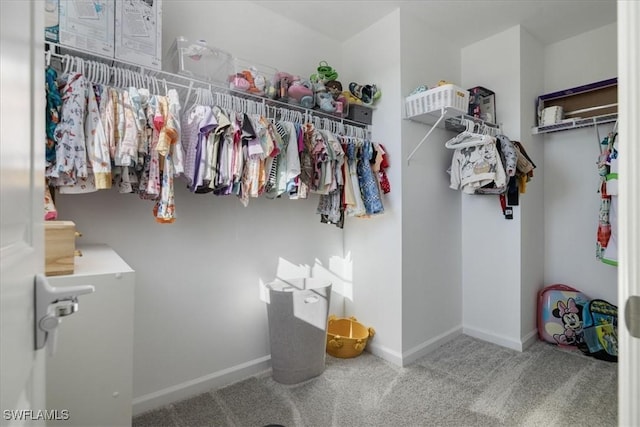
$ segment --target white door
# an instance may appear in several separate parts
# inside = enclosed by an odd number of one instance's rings
[[[38,410],[45,410],[44,385],[44,351],[34,351],[34,275],[44,271],[43,237],[44,195],[44,46],[43,33],[44,1],[0,0],[0,252],[0,369],[1,375],[0,398],[0,425],[45,425],[44,421],[38,419]]]
[[[619,83],[619,140],[621,144],[620,171],[620,218],[619,323],[619,422],[621,426],[640,426],[640,347],[640,304],[635,299],[635,304],[629,303],[635,298],[640,298],[640,219],[640,147],[637,143],[640,139],[640,59],[637,52],[640,47],[640,1],[619,0],[617,4],[618,10],[618,61]]]

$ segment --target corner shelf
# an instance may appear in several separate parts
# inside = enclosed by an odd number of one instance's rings
[[[422,145],[430,136],[434,129],[440,127],[450,131],[461,132],[466,128],[462,120],[468,120],[498,129],[498,125],[470,116],[462,111],[452,107],[443,107],[437,110],[409,117],[405,117],[405,119],[432,126],[427,133],[409,155],[407,159],[408,164],[412,158]]]
[[[616,122],[618,118],[617,112],[616,113],[603,115],[580,119],[580,118],[573,119],[554,124],[544,126],[532,127],[532,135],[568,130],[586,127],[595,126],[602,124]]]

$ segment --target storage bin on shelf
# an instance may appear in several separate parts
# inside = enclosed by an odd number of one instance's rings
[[[360,355],[367,345],[368,339],[374,336],[375,330],[371,327],[368,328],[358,322],[355,317],[343,318],[339,318],[334,315],[330,315],[328,319],[327,336],[326,351],[332,356],[340,358],[352,358]]]
[[[405,98],[405,117],[409,118],[441,110],[443,108],[453,108],[460,111],[461,114],[467,114],[469,106],[469,92],[466,90],[452,84],[446,84],[409,96]]]
[[[230,89],[248,93],[259,96],[267,96],[269,89],[272,85],[273,79],[278,70],[272,67],[236,57],[233,60],[233,73],[229,75],[228,82]]]
[[[229,76],[234,70],[233,57],[228,52],[209,46],[206,41],[202,40],[191,42],[185,37],[179,36],[173,43],[168,54],[173,72],[179,74],[203,80],[222,84],[226,83]]]

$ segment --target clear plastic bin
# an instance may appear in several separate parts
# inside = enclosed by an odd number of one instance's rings
[[[209,46],[206,41],[202,40],[191,42],[182,36],[176,38],[168,54],[173,68],[172,72],[194,78],[221,84],[226,84],[230,75],[234,70],[234,63],[233,58],[228,52]]]
[[[274,77],[278,71],[276,68],[239,58],[233,58],[233,73],[229,76],[228,83],[230,88],[237,91],[246,92],[258,96],[270,96],[270,90],[272,90]]]

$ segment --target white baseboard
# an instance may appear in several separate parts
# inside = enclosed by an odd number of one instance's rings
[[[538,339],[538,333],[537,328],[527,334],[523,337],[522,338],[523,345],[523,350],[525,350],[535,343]]]
[[[402,354],[388,348],[372,342],[368,342],[366,347],[366,351],[391,363],[398,366],[402,366]]]
[[[404,352],[402,356],[402,366],[406,366],[416,361],[447,342],[462,334],[462,327],[459,326],[450,330]]]
[[[465,326],[462,332],[465,334],[478,339],[492,343],[521,352],[533,344],[537,338],[537,330],[534,330],[517,340],[488,331]]]
[[[270,369],[270,354],[211,374],[175,385],[158,391],[137,397],[133,399],[133,416],[137,415],[208,391],[213,389],[217,389],[252,376]]]

